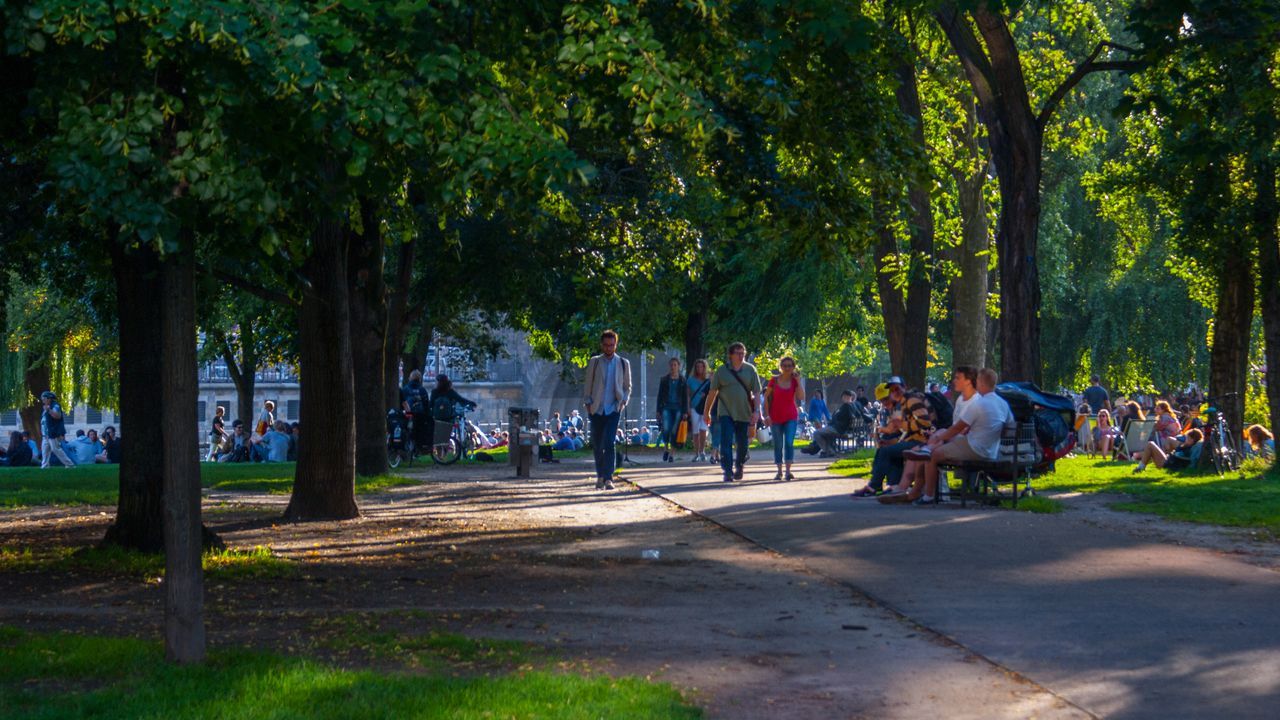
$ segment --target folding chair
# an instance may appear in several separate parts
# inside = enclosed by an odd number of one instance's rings
[[[1119,439],[1115,450],[1117,459],[1132,459],[1141,454],[1151,436],[1154,431],[1156,421],[1153,419],[1139,420],[1130,421],[1125,433]]]

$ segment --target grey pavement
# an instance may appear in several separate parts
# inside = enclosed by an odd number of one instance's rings
[[[797,461],[798,481],[773,482],[774,466],[763,464],[757,450],[742,483],[722,483],[718,468],[703,464],[655,462],[626,470],[625,478],[771,549],[799,558],[815,572],[858,589],[894,610],[1098,716],[1113,718],[1280,718],[1280,575],[1223,553],[1150,541],[1119,530],[1094,526],[1071,514],[1043,515],[948,503],[935,507],[888,505],[848,497],[863,481],[826,474],[827,461]],[[900,668],[868,668],[869,680]]]

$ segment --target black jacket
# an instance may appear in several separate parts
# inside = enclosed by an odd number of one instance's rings
[[[852,428],[855,417],[860,416],[853,403],[848,402],[842,404],[833,416],[831,425],[840,433],[847,433]]]
[[[684,414],[688,414],[690,409],[689,387],[686,379],[683,375],[673,380],[669,375],[664,375],[659,384],[656,407],[659,414],[667,409],[669,390],[672,383],[677,383],[676,395],[679,400],[679,405],[673,409],[677,409]]]

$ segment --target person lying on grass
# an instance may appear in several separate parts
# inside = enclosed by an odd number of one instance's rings
[[[1259,424],[1255,424],[1248,427],[1245,434],[1249,444],[1245,454],[1251,453],[1268,460],[1275,458],[1275,440],[1271,431]]]
[[[1134,472],[1142,472],[1148,464],[1154,464],[1158,467],[1170,470],[1178,470],[1191,466],[1198,457],[1199,453],[1196,448],[1203,438],[1202,432],[1196,428],[1188,431],[1180,445],[1171,452],[1167,453],[1158,441],[1153,440],[1148,442],[1139,460],[1138,465],[1134,468]]]

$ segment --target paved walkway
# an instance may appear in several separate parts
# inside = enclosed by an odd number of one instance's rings
[[[766,547],[800,558],[815,572],[862,590],[893,609],[1103,718],[1280,718],[1280,575],[1225,554],[1144,540],[1124,532],[1089,525],[1071,514],[1045,515],[945,504],[939,507],[890,506],[847,496],[863,482],[825,474],[826,461],[808,460],[797,463],[798,481],[773,483],[774,466],[754,461],[742,483],[721,483],[718,468],[706,465],[652,463],[629,469],[624,476],[640,486],[707,517]],[[868,681],[896,668],[871,668]]]

